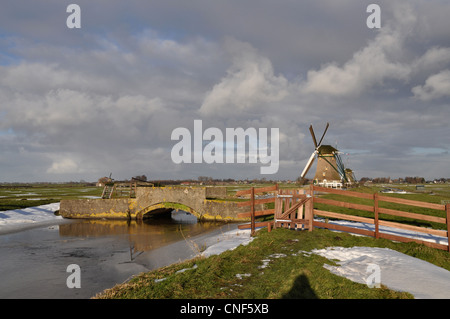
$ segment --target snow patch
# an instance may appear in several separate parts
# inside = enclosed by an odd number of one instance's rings
[[[245,277],[249,277],[252,275],[248,273],[243,273],[245,274],[238,274],[234,275],[237,277],[235,278],[242,279]]]
[[[368,268],[371,263],[379,266],[381,283],[391,289],[399,291],[405,291],[411,293],[415,298],[422,299],[445,299],[450,298],[450,272],[445,269],[424,261],[401,253],[387,248],[361,247],[344,248],[342,247],[329,247],[325,249],[313,250],[311,252],[337,262],[338,266],[324,265],[324,267],[335,274],[349,279],[355,282],[366,284],[366,280],[371,273]]]
[[[4,211],[0,212],[0,234],[26,229],[32,226],[48,225],[63,219],[63,217],[55,215],[55,212],[61,207],[59,202],[39,206],[13,210]]]
[[[217,255],[223,252],[228,250],[232,250],[241,245],[248,245],[254,239],[250,235],[250,230],[241,230],[237,229],[235,230],[231,230],[217,236],[215,239],[217,242],[209,247],[200,254],[206,258],[212,255]]]

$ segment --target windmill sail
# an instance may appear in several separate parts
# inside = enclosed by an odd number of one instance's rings
[[[309,128],[315,147],[315,150],[310,157],[300,177],[303,178],[304,178],[306,174],[307,174],[313,163],[316,155],[318,154],[318,150],[328,129],[329,125],[329,123],[327,123],[326,127],[318,144],[313,128],[311,124]]]
[[[323,134],[318,144],[320,146],[327,131],[329,126],[329,125],[328,121],[327,124]],[[316,147],[317,149],[317,146]]]
[[[316,149],[318,148],[318,144],[314,133],[312,125],[311,124],[309,129],[314,143]]]
[[[348,177],[347,179],[345,168],[341,158],[339,154],[337,153],[336,152],[335,157],[336,157],[337,169],[340,175],[342,180],[346,182],[348,182]]]
[[[304,177],[308,172],[312,165],[314,161],[314,159],[317,153],[317,151],[314,151],[311,156],[306,165],[301,175],[301,178],[305,178]]]

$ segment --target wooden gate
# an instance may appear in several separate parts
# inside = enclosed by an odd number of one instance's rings
[[[312,204],[312,196],[306,190],[299,190],[279,190],[275,202],[275,209],[273,225],[274,228],[280,227],[292,229],[305,229],[312,230],[312,217],[310,213],[312,209],[311,202]]]
[[[249,201],[237,203],[238,207],[250,206],[250,212],[237,214],[239,218],[251,217],[251,223],[239,225],[238,229],[246,229],[250,228],[253,236],[255,227],[268,227],[268,231],[271,231],[271,228],[282,227],[296,229],[307,229],[311,232],[313,225],[313,218],[312,214],[313,210],[311,192],[303,190],[297,189],[284,190],[278,189],[278,185],[260,188],[252,188],[247,190],[237,191],[236,196],[250,195]],[[256,219],[261,217],[273,215],[274,219],[270,221],[257,222]],[[274,203],[274,208],[264,208],[256,210],[257,205],[264,205],[270,203]],[[257,194],[265,193],[267,197],[261,198]]]

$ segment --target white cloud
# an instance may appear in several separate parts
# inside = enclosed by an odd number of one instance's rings
[[[321,93],[342,96],[359,94],[376,86],[382,86],[385,80],[391,79],[403,81],[407,80],[410,72],[410,67],[397,59],[402,50],[403,34],[397,30],[392,30],[387,26],[382,29],[375,39],[362,49],[356,52],[351,59],[342,66],[332,63],[328,64],[317,70],[310,70],[307,75],[307,80],[303,85],[302,89],[304,93]]]
[[[68,158],[64,158],[54,161],[52,164],[47,170],[47,173],[54,174],[64,174],[79,173],[80,171],[78,165],[72,159]]]
[[[418,71],[422,72],[426,72],[430,70],[438,70],[443,67],[447,66],[450,62],[450,48],[446,47],[432,47],[425,52],[422,56],[415,61],[414,66]]]
[[[444,97],[450,97],[450,70],[447,69],[439,73],[429,76],[424,85],[420,85],[412,88],[412,92],[414,95],[414,97],[423,101],[429,101],[434,99],[438,99]]]
[[[276,76],[271,63],[269,59],[262,56],[249,44],[237,41],[238,40],[228,39],[225,46],[233,60],[231,66],[227,71],[227,75],[217,84],[213,88],[206,96],[200,109],[200,113],[205,116],[214,115],[225,115],[247,110],[262,104],[279,101],[287,95],[288,81],[282,76]]]

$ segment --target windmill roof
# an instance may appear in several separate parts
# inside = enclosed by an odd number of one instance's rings
[[[332,154],[333,152],[337,152],[338,150],[330,145],[321,145],[318,149],[319,154]]]

